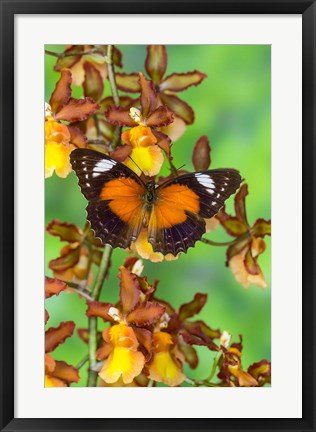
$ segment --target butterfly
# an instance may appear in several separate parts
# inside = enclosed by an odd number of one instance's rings
[[[170,253],[175,256],[181,252],[186,253],[189,247],[193,247],[205,232],[206,228],[204,219],[213,217],[223,206],[225,201],[240,187],[241,177],[238,171],[231,169],[221,169],[202,171],[181,175],[158,185],[151,180],[146,183],[128,167],[106,155],[90,149],[75,149],[70,156],[71,164],[78,178],[82,194],[88,200],[87,213],[87,218],[96,237],[100,238],[103,244],[108,244],[113,247],[128,248],[138,237],[143,227],[147,229],[148,240],[155,252],[160,252],[164,255]]]

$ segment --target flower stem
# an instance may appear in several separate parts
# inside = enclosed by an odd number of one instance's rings
[[[48,50],[45,50],[45,54],[46,54],[57,57],[58,59],[70,56],[81,56],[95,53],[96,52],[96,48],[85,51],[79,52],[63,52],[59,53]]]
[[[191,385],[195,387],[219,387],[219,385],[217,384],[209,383],[208,381],[202,380],[196,380],[188,378],[186,378],[185,381],[186,382]]]
[[[204,238],[201,239],[202,242],[209,245],[216,246],[230,246],[240,242],[241,241],[251,236],[252,235],[248,232],[247,232],[230,241],[226,242],[215,242],[215,241]]]
[[[171,172],[174,177],[177,177],[178,175],[178,171],[177,169],[171,160],[168,158],[170,169]]]
[[[120,99],[118,93],[115,76],[114,66],[113,59],[113,45],[107,45],[107,61],[108,77],[111,89],[113,99],[115,106],[119,106],[120,104]],[[114,131],[112,147],[114,148],[119,144],[121,132],[121,128],[120,126],[116,126]]]
[[[92,290],[92,296],[94,300],[98,300],[100,296],[101,291],[104,280],[106,277],[109,269],[111,256],[113,248],[109,245],[105,245],[101,261],[100,266],[95,285]]]
[[[90,317],[89,320],[88,328],[89,332],[89,369],[87,386],[90,387],[95,387],[97,382],[97,376],[98,376],[97,372],[93,371],[92,368],[95,364],[96,363],[96,359],[97,337],[96,339],[97,331],[97,318],[95,317]]]
[[[202,238],[201,241],[206,244],[214,246],[225,246],[234,245],[232,244],[236,243],[236,239],[232,241],[224,242],[217,242],[204,238]]]
[[[88,380],[87,387],[96,387],[98,373],[92,370],[92,368],[96,363],[97,336],[97,317],[89,317],[88,325],[89,331],[89,367]],[[112,251],[112,247],[109,245],[105,245],[98,273],[95,284],[92,290],[92,296],[93,300],[97,301],[99,299],[103,284],[109,270]]]
[[[210,382],[213,378],[215,374],[218,364],[219,361],[222,355],[222,351],[219,351],[216,355],[214,359],[213,366],[211,372],[209,376],[205,381],[206,381]]]
[[[76,370],[77,368],[78,370],[82,368],[89,360],[89,355],[85,356],[76,366]]]
[[[108,67],[108,76],[110,84],[112,94],[115,105],[118,106],[120,105],[120,101],[116,84],[116,83],[113,60],[113,45],[107,45],[107,49]]]

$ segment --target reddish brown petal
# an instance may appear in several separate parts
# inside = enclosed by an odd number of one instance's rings
[[[266,244],[265,242],[262,238],[258,237],[252,237],[251,245],[250,249],[253,257],[255,258],[257,257],[264,252],[266,248]]]
[[[178,92],[178,91],[182,91],[194,85],[195,86],[199,85],[202,81],[202,80],[208,76],[196,70],[192,72],[183,73],[179,74],[180,73],[174,73],[170,75],[163,80],[160,85],[160,91],[164,91],[166,90]]]
[[[49,354],[45,354],[45,372],[47,373],[51,373],[55,369],[56,363],[52,356]]]
[[[145,62],[145,69],[155,85],[158,85],[166,71],[167,65],[167,53],[165,45],[147,45],[147,56]]]
[[[258,382],[248,373],[239,368],[241,367],[228,365],[228,369],[233,376],[237,378],[239,386],[244,387],[249,387],[258,386]]]
[[[120,280],[120,298],[124,314],[130,311],[135,307],[139,300],[140,295],[140,291],[139,286],[136,275],[132,273],[126,268],[123,266],[121,266],[118,276]]]
[[[77,332],[79,337],[84,343],[88,343],[89,339],[89,330],[85,328],[80,328],[76,330],[78,331]]]
[[[75,242],[80,242],[82,238],[83,234],[80,228],[74,224],[70,224],[66,222],[62,222],[58,219],[54,219],[48,224],[46,229],[49,234],[55,236],[59,237],[61,241],[64,241],[72,243]]]
[[[146,121],[146,125],[150,127],[152,126],[157,127],[161,127],[166,126],[173,122],[174,119],[173,112],[169,110],[170,109],[166,106],[162,105],[156,109],[152,112],[150,114],[147,118]]]
[[[109,309],[114,306],[110,303],[106,303],[97,301],[93,301],[91,302],[87,302],[87,306],[88,306],[86,313],[87,317],[98,317],[102,318],[105,322],[113,321],[112,316],[108,315]]]
[[[211,339],[207,340],[204,339],[204,340],[194,335],[189,333],[185,330],[180,330],[180,333],[186,343],[191,345],[204,346],[208,347],[210,350],[214,351],[218,351],[218,347],[217,346]]]
[[[169,314],[167,315],[171,315],[176,312],[175,311],[175,310],[171,304],[165,300],[158,299],[157,297],[154,297],[155,302],[159,303],[161,305],[165,308],[165,311]]]
[[[81,56],[73,55],[75,56],[66,56],[59,59],[57,61],[54,67],[55,72],[56,71],[60,71],[65,68],[70,68],[76,64],[81,58]],[[83,46],[81,45],[72,45],[66,49],[65,52],[68,53],[82,52],[83,50]]]
[[[168,136],[161,132],[154,129],[152,131],[154,135],[157,139],[158,140],[156,144],[165,152],[169,160],[172,160],[172,157],[170,152],[171,146],[171,140]]]
[[[49,314],[47,310],[45,308],[45,325],[49,319]]]
[[[234,244],[228,247],[226,254],[227,259],[226,264],[227,265],[231,258],[237,255],[237,254],[241,253],[242,250],[248,246],[249,248],[250,237],[241,240]]]
[[[175,95],[167,94],[160,92],[159,96],[163,104],[168,106],[173,112],[174,114],[182,119],[183,119],[186,124],[192,124],[194,121],[194,113],[191,107],[185,102],[176,96]]]
[[[139,342],[144,346],[148,353],[151,353],[152,349],[152,333],[148,330],[141,328],[133,328],[133,330]]]
[[[180,320],[184,320],[198,314],[205,304],[207,300],[207,294],[206,294],[199,293],[195,294],[194,299],[190,302],[182,305],[179,310],[179,318]]]
[[[132,151],[132,147],[129,145],[121,145],[123,146],[119,146],[112,152],[111,153],[111,157],[116,160],[120,162],[121,162],[125,161]]]
[[[266,235],[272,236],[271,235],[271,220],[267,221],[263,219],[257,219],[251,230],[252,234],[256,237],[263,237]]]
[[[141,94],[140,101],[142,109],[142,113],[143,117],[145,117],[155,109],[157,104],[157,95],[154,86],[153,82],[146,79],[142,73],[140,71],[139,76],[139,80],[141,88]]]
[[[206,135],[204,135],[200,137],[196,143],[193,151],[192,160],[193,165],[196,171],[201,171],[206,170],[209,168],[211,161],[210,155],[211,149],[209,143],[209,141]]]
[[[195,349],[190,345],[184,342],[182,337],[181,337],[177,339],[181,350],[185,357],[185,360],[189,365],[191,369],[195,369],[197,366],[199,361],[197,353]]]
[[[56,361],[56,366],[52,374],[51,375],[57,378],[61,379],[65,381],[69,384],[73,382],[78,382],[80,378],[79,373],[79,371],[74,367],[70,365],[63,361]]]
[[[105,98],[104,98],[99,102],[100,108],[100,112],[105,112],[110,106],[114,105],[114,102],[113,97],[109,96]]]
[[[53,351],[56,347],[64,342],[68,337],[72,336],[75,327],[75,323],[72,321],[68,321],[66,322],[62,322],[58,327],[54,328],[52,327],[48,329],[45,333],[45,353]]]
[[[78,247],[74,249],[72,249],[68,248],[69,252],[64,254],[60,257],[49,262],[49,268],[54,271],[59,272],[61,272],[73,267],[78,263],[80,255],[80,248]]]
[[[98,348],[96,352],[96,356],[97,360],[101,361],[107,358],[109,355],[113,350],[113,346],[107,343],[103,343],[101,347]]]
[[[88,62],[84,62],[83,66],[85,73],[85,78],[83,83],[84,95],[91,98],[95,101],[98,101],[102,96],[104,88],[103,81],[99,71],[94,67],[92,63]]]
[[[138,93],[140,90],[139,75],[136,73],[127,74],[125,73],[117,73],[116,76],[116,80],[117,88],[120,90],[127,92],[134,93]]]
[[[115,126],[111,124],[104,119],[103,118],[99,118],[98,121],[99,131],[102,136],[107,140],[110,142],[113,140]],[[104,150],[104,145],[103,148]]]
[[[206,337],[212,339],[219,338],[221,335],[221,331],[218,329],[215,330],[211,328],[202,321],[200,320],[193,322],[189,322],[187,321],[183,323],[184,328],[197,335],[204,335],[201,337]]]
[[[241,235],[246,233],[248,229],[248,226],[244,225],[245,224],[235,217],[230,216],[226,213],[222,211],[220,211],[216,216],[227,233],[232,236],[237,237],[241,236]]]
[[[109,96],[100,101],[99,103],[101,112],[105,112],[110,106],[115,105],[114,102],[113,97]],[[133,104],[134,100],[130,97],[126,96],[121,96],[120,99],[120,106],[126,108],[130,108]]]
[[[73,122],[86,120],[90,116],[94,114],[99,108],[99,106],[93,99],[89,98],[78,99],[70,98],[67,104],[63,106],[61,110],[55,116],[56,120],[63,120],[67,121],[71,123]]]
[[[45,298],[48,298],[54,295],[58,295],[61,291],[65,290],[67,287],[66,283],[58,279],[45,276]]]
[[[80,328],[76,330],[79,337],[84,343],[88,344],[89,340],[89,330],[86,328]],[[97,340],[98,346],[101,341],[102,339],[102,332],[97,331]]]
[[[260,362],[254,363],[248,368],[248,373],[250,373],[257,381],[260,386],[261,386],[267,383],[271,383],[271,364],[269,361],[265,360],[261,360]]]
[[[49,103],[53,112],[56,113],[66,104],[67,104],[70,98],[71,92],[71,88],[72,76],[70,70],[64,68],[61,72],[61,76],[55,87],[54,91],[51,96]]]
[[[157,303],[145,302],[130,312],[126,318],[128,323],[133,323],[138,326],[147,326],[158,320],[162,316],[166,309],[161,305]]]
[[[148,282],[147,277],[148,276],[141,277],[137,276],[137,281],[138,279],[139,286],[143,294],[145,294],[146,300],[149,300],[150,298],[156,290],[159,282],[160,281],[156,280],[155,281],[153,285]]]
[[[231,344],[231,348],[235,348],[238,349],[238,350],[241,354],[243,350],[243,337],[240,333],[239,335],[239,342],[235,342]]]
[[[258,275],[260,272],[260,268],[258,264],[256,259],[253,257],[250,249],[249,248],[245,256],[244,261],[245,268],[248,273],[254,275]]]
[[[85,135],[79,128],[72,125],[69,125],[67,126],[70,133],[70,142],[76,146],[80,148],[85,148],[87,144],[87,138]]]
[[[88,240],[92,245],[96,247],[103,248],[104,246],[99,238],[95,237],[95,235],[93,231],[91,230],[90,225],[88,222],[85,224],[84,231],[86,234],[86,240]]]
[[[122,61],[122,54],[120,50],[114,46],[113,49],[113,61],[114,65],[121,68],[123,66]]]
[[[234,203],[235,205],[235,211],[237,219],[239,219],[244,225],[249,227],[248,220],[247,222],[246,210],[245,199],[248,194],[248,186],[247,184],[243,184],[237,194],[236,194]]]
[[[128,109],[122,107],[118,107],[112,106],[105,112],[105,116],[107,120],[111,123],[115,125],[132,127],[137,126],[137,123],[130,117]]]
[[[132,269],[134,265],[139,259],[138,257],[128,256],[125,260],[123,266],[129,270],[130,271],[132,271]]]

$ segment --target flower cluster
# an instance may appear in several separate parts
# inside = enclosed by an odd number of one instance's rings
[[[45,335],[45,387],[65,387],[70,385],[71,383],[78,382],[80,377],[77,369],[63,361],[55,360],[50,353],[53,351],[68,338],[73,334],[75,326],[74,321],[66,321],[68,322],[63,322],[57,327],[51,327],[46,330]],[[57,279],[53,279],[45,276],[45,297],[46,299],[58,294],[67,289],[67,285],[63,282]],[[45,309],[45,325],[49,319],[49,314]]]
[[[78,337],[88,345],[88,356],[75,367],[55,358],[54,350],[74,334],[75,322],[66,320],[55,327],[47,328],[45,334],[45,387],[65,387],[80,381],[79,369],[88,362],[88,386],[178,386],[183,385],[233,387],[259,387],[271,383],[271,363],[266,359],[253,363],[247,368],[242,364],[243,340],[241,335],[239,342],[231,342],[232,336],[227,331],[213,328],[208,323],[196,318],[209,299],[207,293],[196,293],[191,301],[176,307],[157,296],[158,280],[151,284],[143,274],[144,264],[140,258],[154,262],[177,260],[179,256],[154,251],[148,240],[148,228],[144,222],[137,239],[126,250],[127,257],[119,269],[119,300],[113,303],[99,301],[100,294],[112,263],[111,258],[112,249],[96,238],[88,223],[82,228],[74,224],[53,219],[46,228],[47,232],[64,243],[57,257],[49,261],[48,267],[53,277],[45,277],[45,299],[56,296],[62,292],[77,293],[86,304],[87,327],[77,329]],[[183,174],[190,174],[189,170],[177,169],[174,162],[174,143],[179,140],[179,147],[185,130],[196,120],[193,108],[178,96],[179,92],[203,83],[207,75],[197,70],[181,73],[167,73],[168,63],[167,48],[163,45],[148,45],[144,67],[133,73],[116,72],[114,68],[122,68],[122,53],[113,45],[68,45],[62,53],[46,52],[57,57],[54,70],[60,74],[54,90],[45,108],[45,178],[52,177],[54,173],[64,179],[71,173],[70,154],[77,148],[96,150],[126,165],[145,182],[149,180],[160,184]],[[227,246],[227,263],[239,284],[246,288],[253,284],[265,289],[267,282],[257,258],[266,250],[265,236],[271,236],[271,221],[258,218],[252,226],[248,221],[246,211],[246,197],[248,193],[248,184],[244,182],[235,197],[235,215],[229,215],[224,207],[216,216],[205,220],[206,234],[221,227],[232,240],[222,243],[215,242],[207,238],[201,238],[206,245]],[[208,171],[211,164],[211,149],[208,137],[202,134],[192,147],[192,165],[195,171]],[[201,381],[190,378],[190,369],[198,368],[200,351],[195,347],[204,347],[213,359],[209,364],[209,376]],[[79,92],[73,93],[74,87],[81,87],[82,98],[73,98]],[[45,325],[50,317],[45,309]]]
[[[237,281],[247,288],[250,284],[254,284],[262,288],[266,288],[267,284],[261,269],[257,261],[260,254],[265,251],[266,245],[263,239],[266,235],[271,236],[271,221],[267,221],[263,219],[257,219],[254,224],[250,226],[247,219],[246,210],[245,199],[248,194],[248,185],[244,183],[235,197],[235,216],[230,216],[223,210],[216,216],[227,233],[236,239],[227,249],[227,263],[230,267]]]
[[[93,233],[87,224],[82,232],[78,226],[57,220],[53,220],[48,225],[46,229],[50,235],[58,237],[62,241],[68,243],[61,249],[59,258],[54,259],[49,262],[49,267],[53,272],[54,276],[62,280],[70,282],[79,282],[91,279],[91,267],[92,263],[99,265],[102,253],[101,250],[102,245],[100,241],[94,237]]]
[[[218,362],[220,385],[231,385],[231,377],[237,377],[235,385],[246,386],[260,385],[258,381],[249,373],[244,372],[241,368],[241,345],[234,344],[227,350],[228,343],[223,342],[223,333],[218,329],[214,330],[201,320],[192,321],[191,318],[200,312],[207,300],[207,295],[198,293],[191,302],[181,305],[177,311],[170,303],[155,297],[157,282],[151,285],[145,276],[140,276],[141,264],[137,258],[128,258],[124,264],[119,270],[120,288],[120,301],[115,304],[92,301],[88,302],[87,317],[101,317],[103,322],[110,325],[103,330],[102,336],[99,340],[97,354],[99,376],[106,385],[112,384],[144,386],[148,384],[148,380],[158,383],[163,383],[170,386],[177,386],[184,382],[187,378],[182,368],[187,364],[193,369],[198,366],[198,355],[194,345],[207,347],[211,351],[222,354],[221,362]],[[252,366],[252,374],[256,375],[265,373],[265,381],[260,380],[261,385],[268,382],[268,372],[259,370],[258,366]],[[88,334],[81,329],[81,334]],[[270,364],[265,359],[263,364]]]
[[[73,124],[86,119],[95,113],[99,107],[91,98],[76,99],[71,97],[71,90],[72,76],[70,70],[66,69],[62,69],[60,78],[56,85],[55,89],[45,110],[45,177],[51,177],[55,169],[57,175],[63,178],[67,176],[71,170],[69,156],[72,150],[79,147],[85,147],[87,139],[83,133]],[[67,124],[60,122],[65,120]]]

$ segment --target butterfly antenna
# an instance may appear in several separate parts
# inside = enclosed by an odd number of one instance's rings
[[[144,174],[142,170],[139,166],[133,159],[131,156],[128,156],[130,160],[134,163],[141,172],[143,174]]]
[[[181,168],[185,167],[186,164],[184,164],[175,170],[179,171]]]

